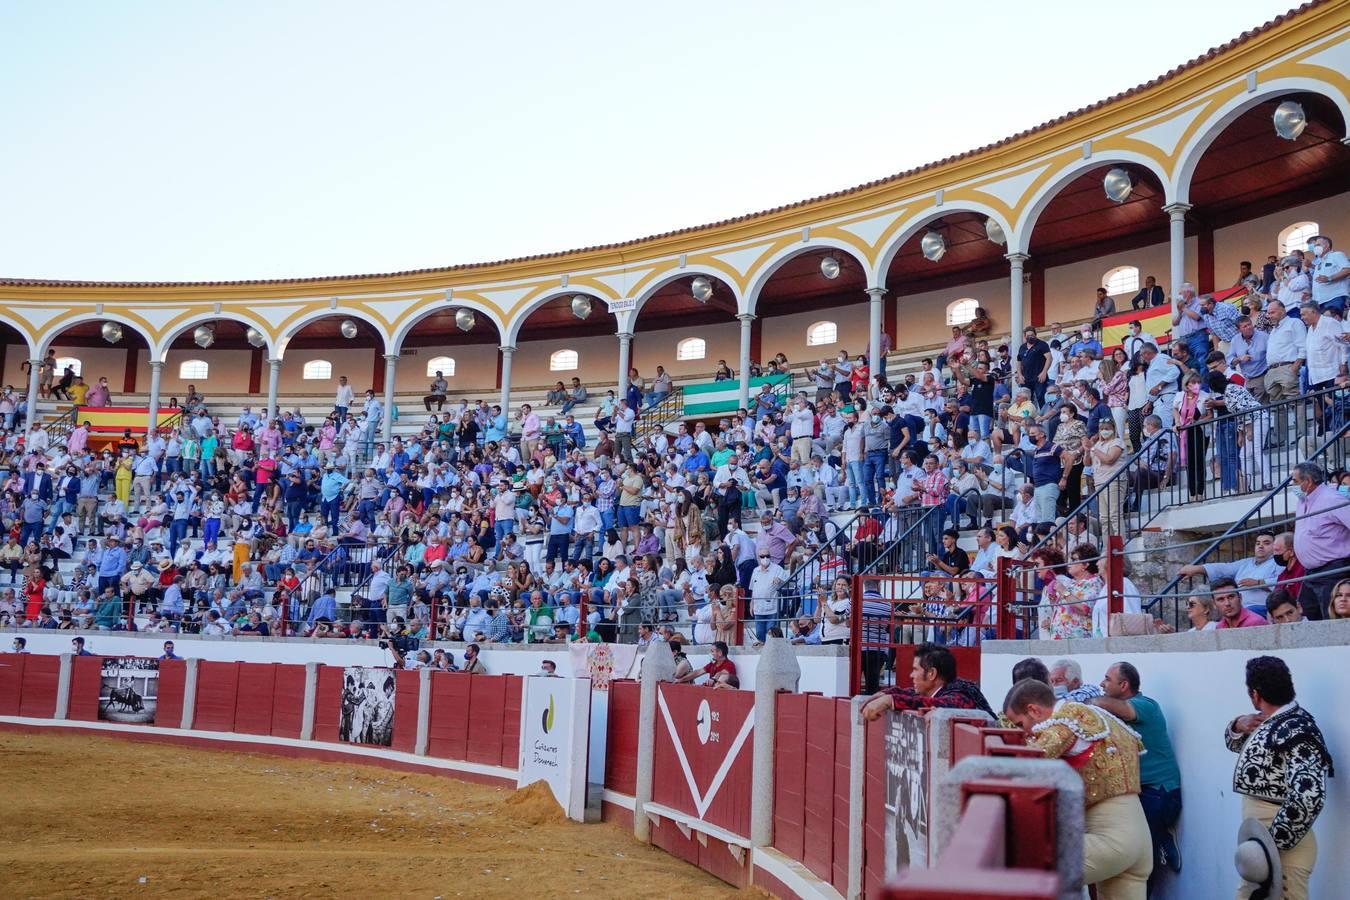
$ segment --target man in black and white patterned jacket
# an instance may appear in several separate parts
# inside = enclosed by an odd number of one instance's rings
[[[1269,829],[1281,858],[1283,897],[1292,900],[1307,900],[1309,878],[1316,861],[1317,843],[1311,828],[1326,802],[1326,778],[1334,774],[1332,761],[1322,734],[1313,716],[1296,703],[1293,681],[1287,665],[1278,657],[1260,656],[1246,662],[1246,688],[1257,713],[1236,717],[1228,726],[1224,737],[1228,748],[1238,754],[1233,783],[1235,793],[1243,795],[1243,818],[1256,818]]]

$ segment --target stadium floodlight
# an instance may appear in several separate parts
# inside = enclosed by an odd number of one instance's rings
[[[1296,140],[1303,132],[1308,124],[1302,105],[1292,100],[1280,103],[1274,112],[1273,121],[1276,134],[1281,138],[1288,140]]]
[[[999,223],[991,217],[986,219],[985,228],[987,239],[996,244],[1007,244],[1007,239],[1006,234]]]
[[[343,337],[349,340],[353,339],[358,335],[359,331],[357,324],[352,319],[344,319],[340,326],[340,332]]]
[[[121,341],[123,336],[123,330],[120,324],[113,322],[105,322],[102,326],[101,331],[101,335],[104,340],[111,344],[115,344]]]
[[[1122,203],[1132,195],[1133,183],[1128,171],[1118,167],[1112,167],[1104,177],[1103,186],[1107,198],[1117,203]]]
[[[841,266],[839,260],[831,255],[826,255],[820,262],[820,269],[821,273],[826,279],[833,280],[839,277],[841,270]]]
[[[213,327],[206,325],[200,325],[193,330],[193,341],[200,347],[204,349],[209,348],[215,341],[215,332]]]
[[[713,297],[713,286],[711,280],[703,276],[696,276],[691,283],[691,294],[695,300],[701,303],[706,303]]]
[[[262,348],[266,343],[266,336],[260,331],[253,327],[249,327],[246,332],[246,339],[249,344],[256,348]]]
[[[472,330],[476,324],[476,316],[473,310],[460,308],[455,314],[455,321],[456,325],[461,331],[468,332]]]
[[[588,318],[592,310],[592,303],[590,298],[581,294],[577,294],[572,297],[570,304],[572,314],[578,319],[584,320]]]
[[[945,255],[947,248],[945,238],[937,231],[929,230],[920,241],[920,247],[923,256],[930,261],[938,261]]]

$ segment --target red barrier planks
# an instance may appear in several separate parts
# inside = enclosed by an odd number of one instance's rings
[[[97,721],[99,717],[99,695],[102,683],[102,656],[73,656],[67,711],[67,718],[77,721]]]
[[[396,674],[395,714],[391,749],[402,752],[415,752],[417,725],[419,712],[420,672],[412,670],[398,670]]]
[[[237,682],[234,713],[233,731],[243,734],[266,735],[271,733],[275,689],[276,663],[237,663]]]
[[[773,846],[788,857],[800,862],[803,858],[805,836],[804,799],[806,771],[806,715],[807,699],[805,695],[782,692],[777,695],[774,776],[774,821]]]
[[[468,761],[476,763],[494,765],[500,765],[502,750],[502,736],[506,687],[504,676],[477,675],[471,676],[470,689],[468,747]]]
[[[0,656],[0,715],[11,716],[19,715],[21,700],[23,677],[26,662],[31,654],[6,653]]]
[[[276,664],[275,669],[275,680],[273,694],[270,734],[274,736],[299,739],[303,722],[306,667],[301,664]]]
[[[520,762],[520,727],[524,677],[516,675],[505,675],[506,685],[502,733],[501,766],[511,769],[518,769]]]
[[[727,843],[709,835],[706,839],[706,845],[696,840],[697,854],[697,864],[701,869],[738,888],[746,887],[749,883],[749,867],[751,855],[748,851],[743,853],[739,862],[730,851]]]
[[[808,695],[806,725],[806,764],[804,818],[806,838],[802,863],[820,879],[828,883],[831,879],[834,834],[833,827],[834,808],[835,730],[834,699],[825,697]]]
[[[55,655],[26,654],[26,659],[23,667],[18,715],[26,717],[41,718],[51,718],[55,715],[60,666],[60,657]]]
[[[191,728],[199,730],[234,732],[236,704],[240,663],[199,660],[195,712]]]
[[[979,683],[981,674],[980,651],[979,647],[968,647],[952,646],[947,648],[952,652],[955,659],[958,677],[969,680],[977,684]]]
[[[687,838],[675,823],[663,818],[659,824],[653,822],[650,832],[652,844],[667,852],[696,866],[699,866],[699,846],[696,836],[691,832]]]
[[[475,679],[487,676],[476,676],[459,673],[432,673],[432,678],[428,755],[454,760],[466,760],[468,756],[469,707],[470,684]]]
[[[727,691],[691,685],[663,684],[659,686],[654,765],[661,776],[653,780],[653,801],[692,815],[738,835],[748,836],[752,770],[753,693],[746,691]]]
[[[835,714],[835,752],[833,810],[832,884],[841,895],[847,895],[848,882],[849,830],[849,813],[852,800],[850,793],[850,768],[852,736],[851,717],[851,701],[846,698],[834,698]]]
[[[638,757],[637,747],[640,695],[640,682],[633,680],[611,681],[609,688],[606,751],[605,787],[618,793],[631,796],[635,794],[636,777]]]
[[[161,660],[159,664],[159,678],[157,707],[155,721],[157,727],[179,728],[181,724],[187,664],[186,660]]]
[[[885,797],[886,779],[885,730],[884,719],[868,723],[866,729],[864,779],[864,838],[863,891],[866,897],[880,897],[885,878],[886,856],[885,836],[886,826]]]
[[[321,666],[318,670],[318,681],[316,689],[314,739],[321,741],[337,742],[339,738],[339,730],[341,719],[341,708],[344,679],[344,668],[340,666]]]

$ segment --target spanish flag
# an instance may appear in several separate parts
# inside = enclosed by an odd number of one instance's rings
[[[133,407],[111,406],[98,407],[82,406],[76,411],[76,421],[80,424],[88,423],[91,435],[120,435],[129,428],[133,434],[145,434],[149,411],[149,407]],[[168,424],[182,413],[182,408],[163,407],[158,411],[157,423],[161,428]]]
[[[1172,305],[1165,304],[1160,306],[1108,316],[1102,319],[1102,330],[1100,339],[1104,354],[1108,354],[1122,343],[1129,333],[1129,322],[1140,321],[1143,332],[1153,336],[1159,346],[1166,346],[1170,341]],[[1240,309],[1249,292],[1245,287],[1236,287],[1212,293],[1215,301],[1231,303]]]

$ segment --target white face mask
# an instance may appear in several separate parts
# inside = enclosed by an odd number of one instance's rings
[[[1311,251],[1315,257],[1320,257],[1323,253],[1323,246],[1319,243],[1311,247]]]

